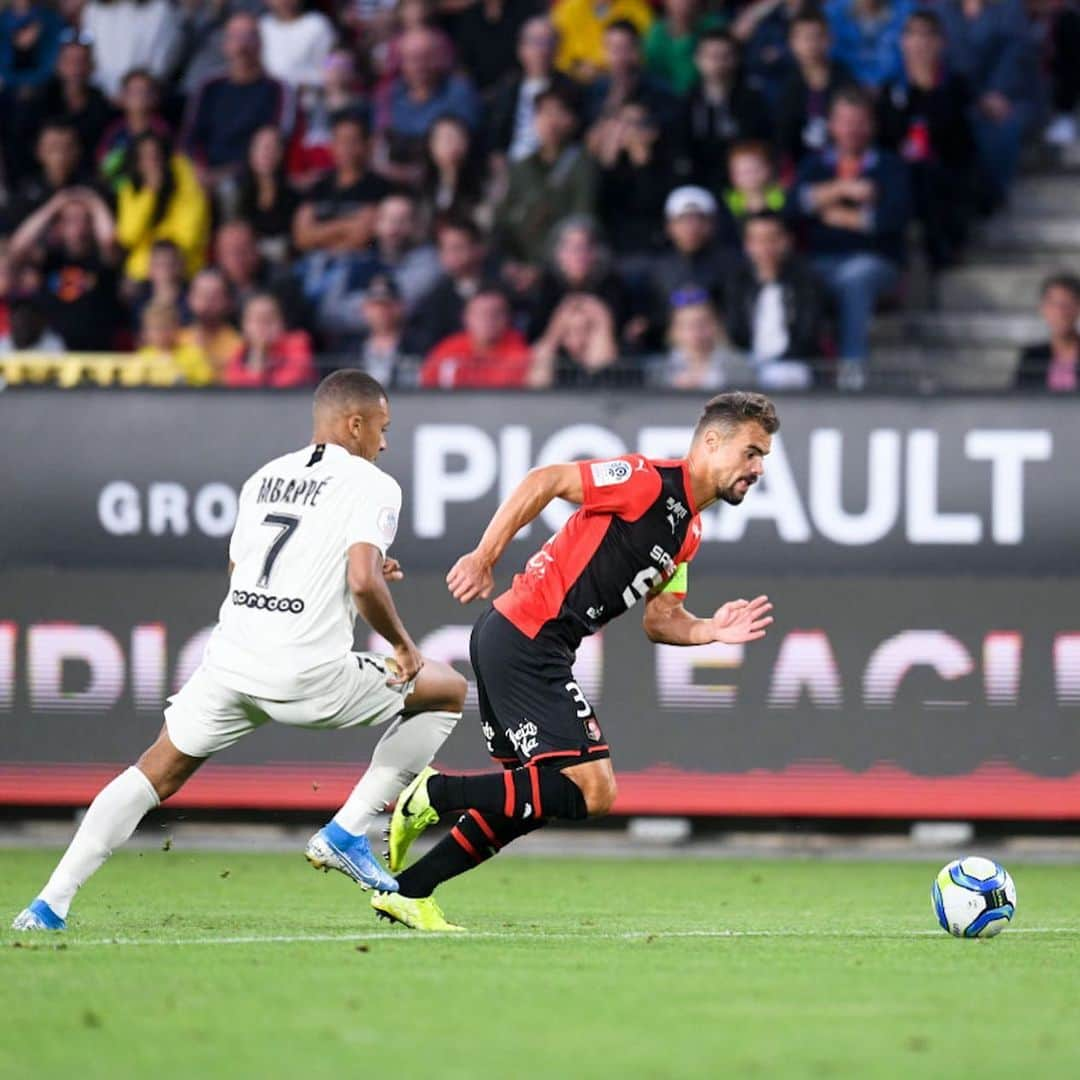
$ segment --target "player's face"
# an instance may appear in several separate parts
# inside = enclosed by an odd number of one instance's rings
[[[764,459],[771,449],[771,436],[757,422],[746,422],[725,438],[720,431],[711,431],[706,434],[706,445],[713,463],[717,495],[719,499],[732,505],[740,505],[749,490],[764,472]]]
[[[387,448],[387,433],[390,423],[390,414],[388,401],[382,397],[377,404],[367,407],[364,412],[350,417],[349,424],[353,442],[352,453],[372,462]]]

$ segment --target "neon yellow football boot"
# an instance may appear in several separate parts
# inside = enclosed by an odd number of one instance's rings
[[[411,929],[432,932],[463,932],[466,928],[448,922],[434,897],[414,898],[403,896],[397,893],[384,893],[376,892],[371,899],[372,906],[380,918],[399,923]]]
[[[391,820],[389,829],[387,858],[391,873],[396,874],[403,868],[406,855],[413,842],[429,827],[439,822],[439,816],[428,800],[427,781],[438,773],[432,768],[427,766],[399,796]]]

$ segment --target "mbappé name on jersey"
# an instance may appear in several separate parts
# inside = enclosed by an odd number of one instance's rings
[[[395,538],[402,493],[395,480],[371,463],[333,444],[317,444],[268,462],[244,483],[239,498],[237,519],[229,547],[229,559],[234,565],[229,588],[203,660],[223,684],[243,693],[284,700],[303,696],[306,688],[316,684],[328,665],[338,662],[352,649],[356,608],[347,583],[347,553],[354,544],[366,542],[385,554]]]

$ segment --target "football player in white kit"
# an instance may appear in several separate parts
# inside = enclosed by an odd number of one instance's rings
[[[398,885],[372,854],[365,832],[380,812],[428,764],[460,718],[467,686],[463,677],[446,664],[423,659],[398,616],[386,581],[402,577],[399,564],[385,555],[395,535],[402,496],[397,482],[373,464],[383,448],[390,417],[387,395],[372,377],[357,371],[337,371],[315,390],[312,443],[263,465],[243,486],[229,549],[230,585],[200,667],[166,706],[164,727],[155,743],[133,765],[104,788],[89,807],[72,842],[38,897],[14,919],[14,930],[63,930],[74,893],[132,833],[145,814],[177,791],[205,760],[268,721],[309,728],[346,728],[389,723],[362,778],[334,818],[311,838],[304,854],[316,869],[336,869],[367,888],[393,892]],[[357,613],[393,646],[393,657],[351,651]]]

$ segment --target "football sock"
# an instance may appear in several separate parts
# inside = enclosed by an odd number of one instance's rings
[[[367,770],[333,820],[338,825],[353,836],[363,835],[387,805],[428,765],[460,719],[461,713],[430,711],[400,717],[389,726],[377,745]]]
[[[473,776],[437,774],[427,782],[427,796],[437,812],[458,811],[473,808],[486,815],[494,815],[521,820],[539,817],[581,820],[587,818],[587,808],[582,790],[559,770],[532,766]]]
[[[61,919],[66,917],[75,893],[106,860],[116,848],[129,838],[145,814],[159,805],[159,798],[149,779],[133,765],[109,783],[92,802],[67,850],[61,859],[45,887],[39,895]]]
[[[398,875],[399,892],[406,897],[427,897],[441,883],[469,870],[490,858],[514,839],[541,828],[546,822],[542,819],[515,820],[495,815],[484,815],[473,808],[465,812],[450,832],[418,861]]]

